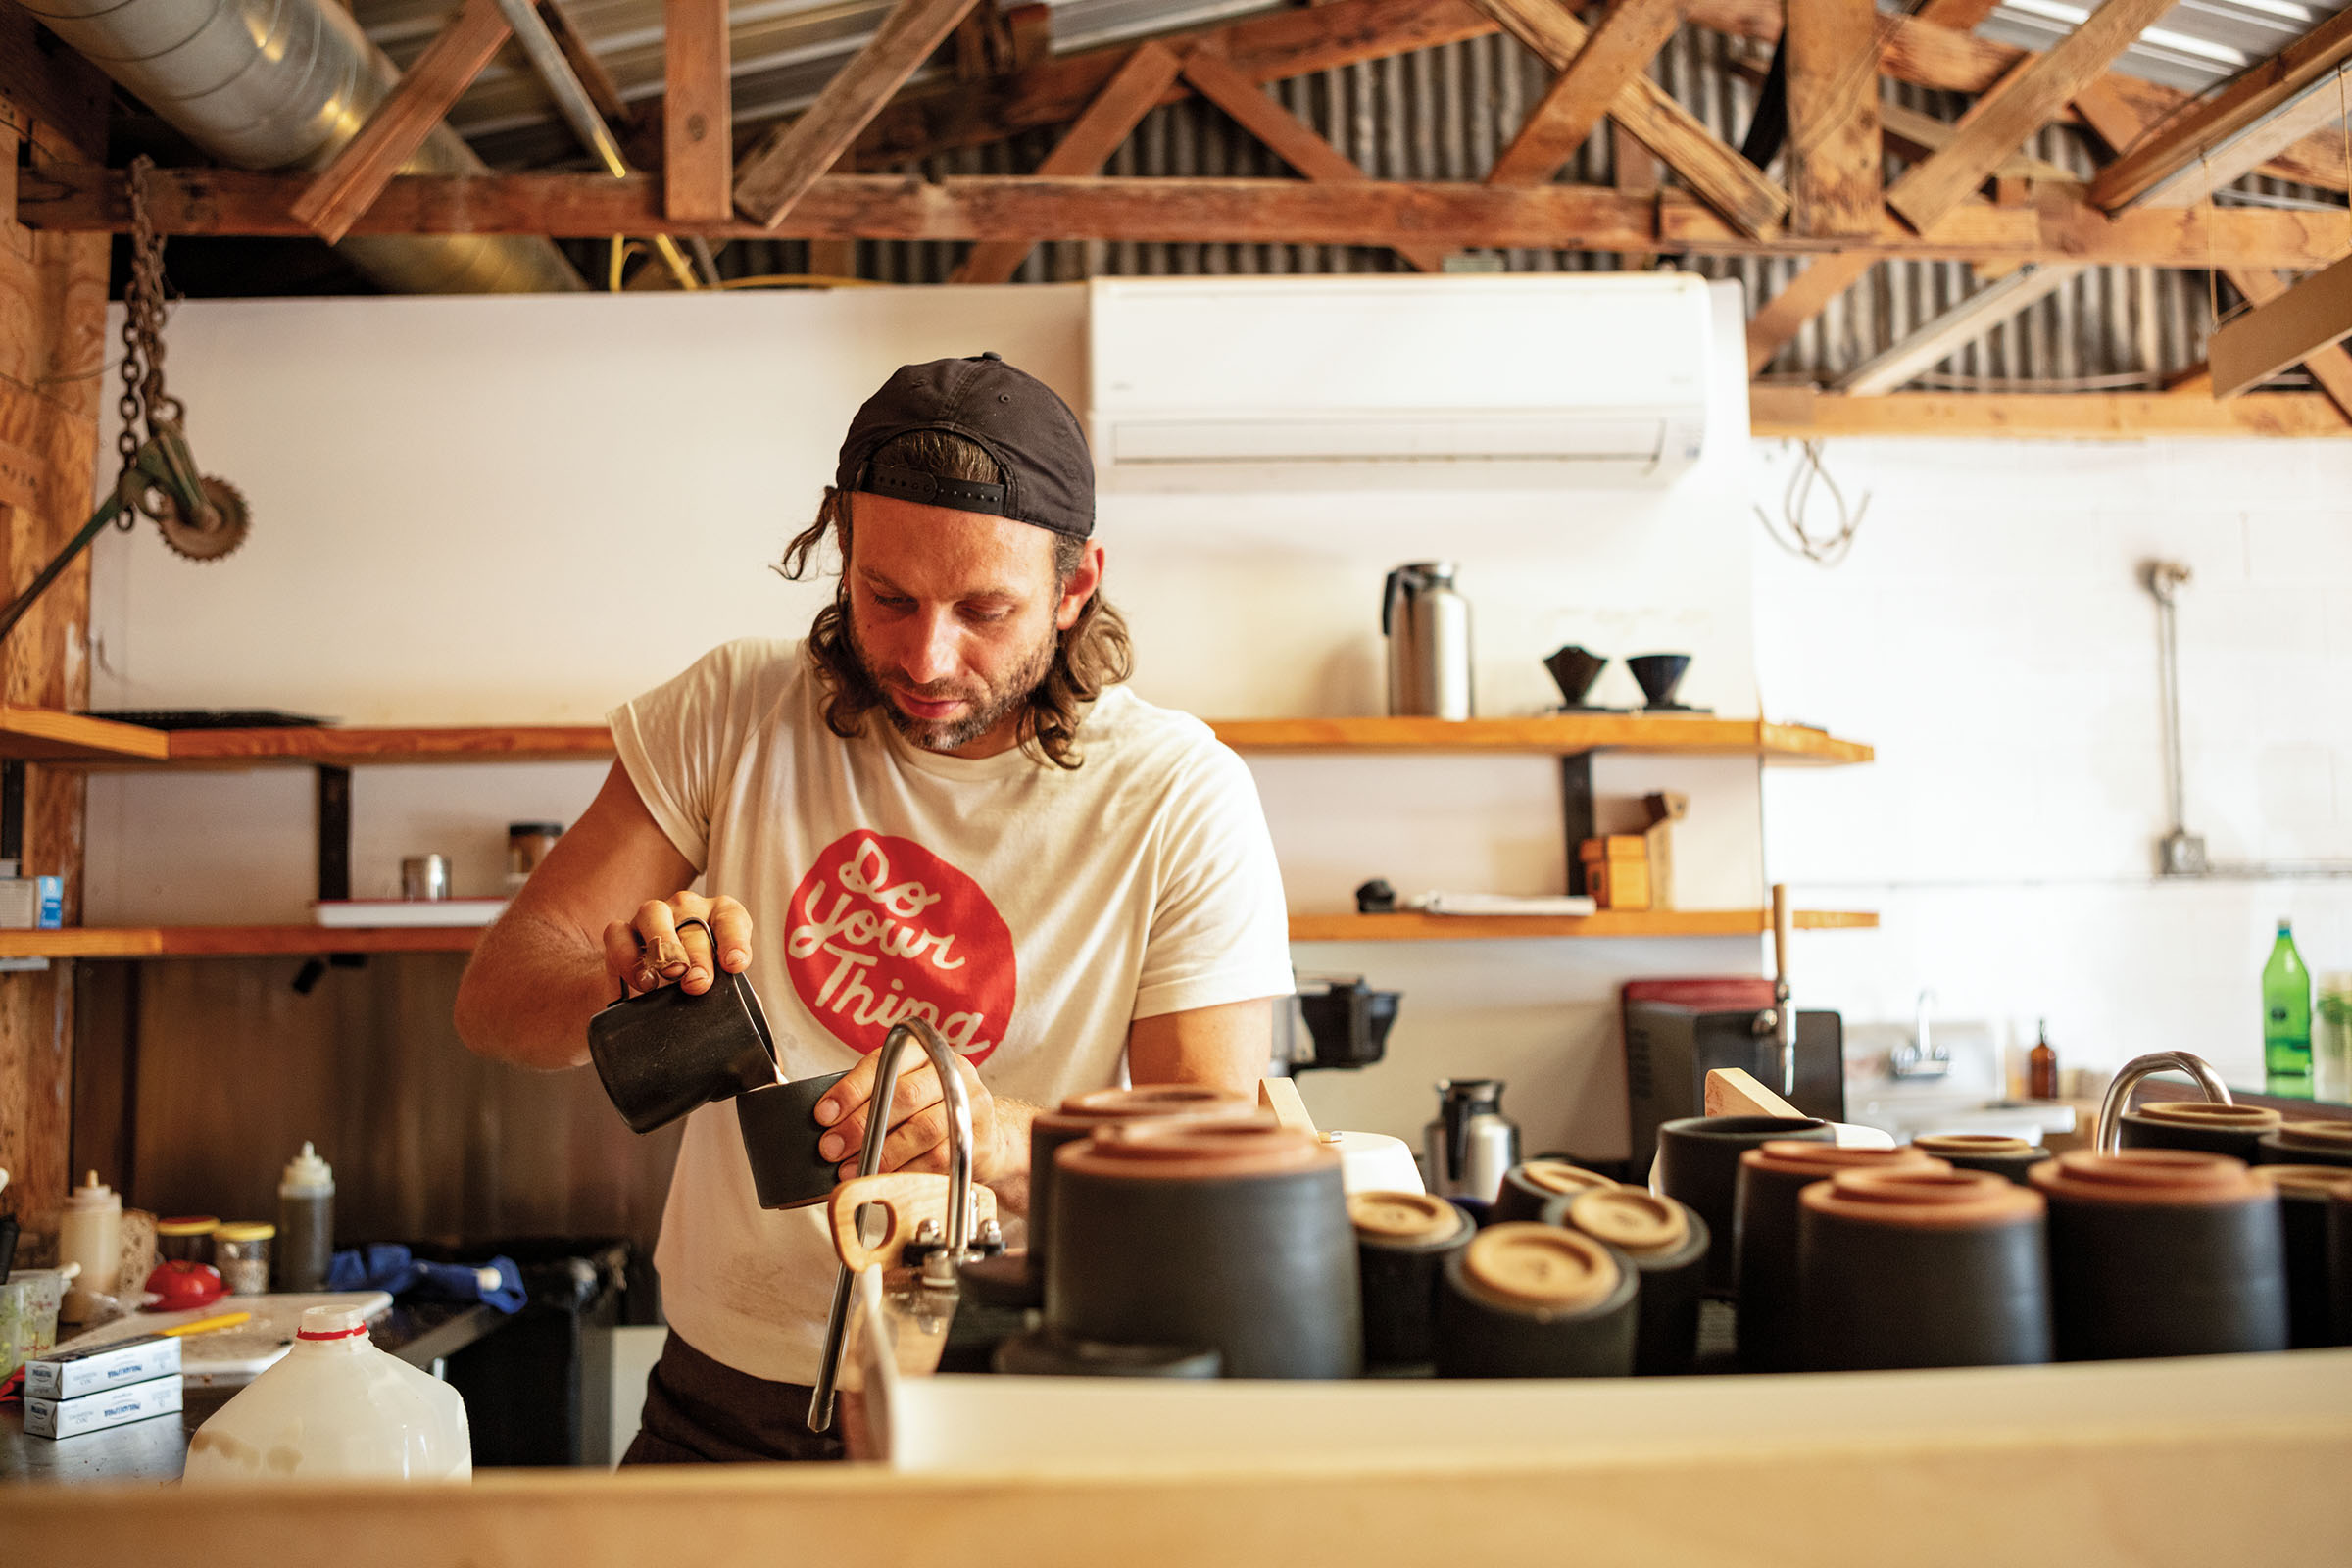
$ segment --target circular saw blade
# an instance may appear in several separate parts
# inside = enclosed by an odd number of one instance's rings
[[[217,513],[217,524],[208,528],[181,517],[174,503],[161,491],[154,492],[156,519],[166,545],[184,558],[199,561],[213,561],[233,552],[248,533],[250,518],[249,508],[240,491],[228,481],[207,474],[200,480],[205,496]]]

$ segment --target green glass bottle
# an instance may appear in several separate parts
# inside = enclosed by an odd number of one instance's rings
[[[2282,919],[2278,926],[2277,941],[2262,975],[2266,1088],[2273,1093],[2308,1094],[2312,1067],[2311,1035],[2311,978],[2292,941],[2290,923]]]

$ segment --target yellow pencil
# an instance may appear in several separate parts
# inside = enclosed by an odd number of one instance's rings
[[[158,1334],[164,1336],[184,1336],[233,1327],[250,1320],[252,1315],[251,1311],[236,1311],[200,1319],[186,1324],[156,1330]]]

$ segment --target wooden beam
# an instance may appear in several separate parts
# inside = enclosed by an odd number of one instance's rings
[[[608,69],[573,24],[567,12],[555,0],[537,0],[535,8],[593,105],[618,137],[637,128],[642,115],[623,100]]]
[[[736,208],[769,230],[778,226],[800,197],[831,169],[911,74],[947,38],[976,0],[898,0],[861,51],[838,73],[804,114],[771,135],[745,161],[734,185]]]
[[[2334,96],[2336,73],[2352,60],[2352,10],[2338,13],[2270,60],[2241,74],[2213,96],[2188,106],[2149,137],[2100,172],[2090,186],[2094,202],[2112,212],[2168,190],[2168,182],[2201,162],[2234,161],[2239,172],[2267,159],[2276,149],[2299,139],[2322,122],[2311,119],[2314,88],[2325,89],[2332,120],[2342,107]],[[2181,196],[2176,186],[2166,199],[2191,202],[2203,194]]]
[[[1042,162],[1036,172],[1045,178],[1095,175],[1177,77],[1181,63],[1175,53],[1156,43],[1147,43],[1134,50],[1127,63]],[[1034,241],[988,241],[974,245],[949,279],[957,283],[1001,283],[1008,281],[1033,247]]]
[[[1915,85],[1970,93],[1985,93],[2032,52],[1912,17],[1882,13],[1876,23],[1882,44],[1882,74]],[[2340,141],[2324,134],[2309,137],[2261,167],[2265,174],[2343,190],[2352,180]],[[1732,35],[1771,43],[1782,32],[1779,7],[1756,0],[1687,0],[1691,23]],[[2175,115],[2191,102],[2189,93],[2111,72],[2092,84],[2142,107],[2155,120]]]
[[[1872,0],[1788,0],[1786,35],[1788,132],[1787,165],[1792,200],[1791,222],[1795,232],[1814,237],[1867,237],[1882,222],[1884,152],[1881,127],[1876,11]]]
[[[1611,0],[1609,11],[1526,120],[1488,174],[1489,184],[1527,185],[1547,181],[1592,133],[1612,102],[1648,65],[1681,24],[1681,0]]]
[[[1929,0],[1917,13],[1921,20],[1961,31],[1971,31],[1990,15],[1997,7],[1999,0]]]
[[[1334,0],[1330,4],[1282,10],[1218,27],[1172,32],[1156,40],[1181,55],[1194,47],[1209,47],[1258,85],[1492,34],[1497,24],[1465,0]],[[1124,43],[1054,57],[995,82],[915,88],[897,98],[858,140],[864,168],[898,165],[1076,120],[1124,62],[1134,45]]]
[[[1836,298],[1855,284],[1876,265],[1877,258],[1866,253],[1850,252],[1823,256],[1813,261],[1773,298],[1754,313],[1746,326],[1749,375],[1755,375]]]
[[[1643,74],[1627,82],[1609,103],[1609,114],[1682,176],[1691,190],[1746,234],[1760,237],[1776,231],[1788,207],[1788,196]],[[1479,0],[1480,6],[1555,71],[1567,72],[1591,35],[1556,0]]]
[[[106,155],[113,84],[95,65],[72,49],[60,47],[54,35],[39,26],[31,13],[17,5],[0,6],[0,98],[18,113],[8,116],[21,134],[38,127],[37,137],[56,136],[80,157],[102,161]]]
[[[466,0],[357,133],[312,180],[292,210],[306,227],[330,243],[341,240],[421,144],[508,38],[510,27],[495,0]]]
[[[664,0],[663,172],[666,217],[675,220],[722,220],[731,215],[733,181],[728,0]]]
[[[778,231],[744,220],[683,224],[663,220],[661,180],[645,175],[522,174],[396,177],[354,233],[514,233],[571,237],[662,232],[719,238],[1028,239],[1391,245],[1415,243],[1707,255],[1822,255],[1825,242],[1747,236],[1701,203],[1675,191],[1650,201],[1603,187],[1559,184],[1502,189],[1470,183],[1331,182],[1274,179],[826,176]],[[2309,270],[2340,256],[2345,225],[2341,213],[2249,208],[2136,211],[2112,220],[2085,205],[2058,201],[2019,209],[1970,203],[1923,235],[1889,218],[1878,235],[1838,248],[1882,257],[2198,268],[2241,265]],[[159,170],[148,184],[155,220],[165,234],[305,234],[288,208],[304,177],[213,169]],[[129,215],[122,175],[84,165],[21,171],[18,205],[21,221],[49,230],[126,232]]]
[[[1242,75],[1220,57],[1199,48],[1184,59],[1183,77],[1307,179],[1358,183],[1370,177],[1356,165],[1258,86]],[[1395,247],[1408,264],[1425,272],[1441,272],[1448,250],[1443,243]]]
[[[2344,437],[2352,431],[2328,400],[2317,394],[2257,394],[2222,402],[2165,394],[1904,394],[1863,397],[1759,385],[1751,389],[1751,431],[1758,438],[1811,439],[1834,436],[1964,438],[2135,439],[2191,436]]]
[[[2352,353],[2339,345],[2319,349],[2302,361],[2304,368],[2348,419],[2352,419]],[[2287,292],[2290,282],[2268,269],[2224,269],[2224,276],[2256,308],[2267,306]],[[2204,395],[2213,396],[2210,369],[2204,376]]]
[[[2228,400],[2276,373],[2352,336],[2352,254],[2333,265],[2303,279],[2249,312],[2218,325],[2210,336],[2208,350],[2216,396]]]
[[[1897,147],[1911,161],[1922,161],[1950,144],[1960,130],[1956,124],[1896,103],[1886,101],[1879,106],[1885,141]],[[2059,165],[2021,152],[2011,155],[1994,172],[1997,179],[2022,179],[2043,184],[2083,185],[2082,177]]]
[[[2016,70],[1970,108],[1951,146],[1908,172],[1887,193],[1887,204],[1918,227],[1930,225],[1972,193],[2031,135],[2054,118],[2082,86],[2099,76],[2176,0],[2107,0],[2058,45]]]
[[[1836,390],[1852,396],[1874,396],[1891,392],[1967,344],[2044,298],[2084,270],[2074,264],[2052,264],[2022,269],[1999,279],[1915,330],[1912,334],[1851,371],[1838,382]]]

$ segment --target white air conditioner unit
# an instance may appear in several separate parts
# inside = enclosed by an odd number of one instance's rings
[[[1669,482],[1696,461],[1705,432],[1716,328],[1706,281],[1692,274],[1660,273],[1097,280],[1091,285],[1091,433],[1105,489],[1177,491],[1511,487]]]

